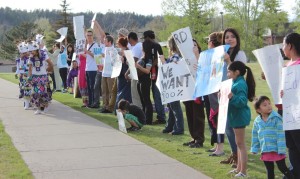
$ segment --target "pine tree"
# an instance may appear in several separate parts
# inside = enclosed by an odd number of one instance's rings
[[[56,22],[56,30],[60,29],[62,27],[68,27],[68,31],[67,38],[68,43],[74,44],[75,42],[74,32],[73,29],[72,18],[68,12],[70,10],[69,8],[70,4],[66,2],[68,1],[66,0],[62,0],[62,4],[60,4],[60,5],[62,9],[60,12],[61,19]]]

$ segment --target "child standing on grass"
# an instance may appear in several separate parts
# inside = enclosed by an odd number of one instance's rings
[[[251,69],[242,62],[238,61],[234,61],[229,65],[227,74],[228,78],[232,78],[233,82],[230,94],[228,96],[229,99],[228,114],[229,125],[234,129],[236,143],[238,150],[237,154],[238,156],[238,163],[237,168],[231,171],[230,173],[236,173],[235,177],[247,177],[246,173],[247,167],[247,153],[245,139],[245,129],[247,125],[249,125],[251,117],[251,113],[248,104],[247,106],[248,100],[252,102],[255,95],[255,83],[253,75]],[[244,76],[247,72],[246,82]]]
[[[255,154],[260,150],[261,152],[261,160],[264,162],[267,172],[268,179],[275,179],[274,172],[274,163],[275,161],[280,171],[284,174],[286,178],[290,179],[294,178],[291,172],[287,167],[285,162],[286,154],[286,150],[285,135],[283,129],[281,116],[276,112],[272,110],[272,106],[270,100],[267,96],[261,96],[254,101],[254,107],[259,116],[257,116],[253,124],[252,135],[251,152]]]
[[[128,130],[126,131],[136,131],[141,129],[145,123],[146,121],[146,117],[142,109],[139,107],[133,104],[131,104],[127,101],[123,99],[121,99],[118,104],[118,111],[122,112],[123,116],[124,114],[124,119],[128,121],[131,125],[131,127],[126,129]]]

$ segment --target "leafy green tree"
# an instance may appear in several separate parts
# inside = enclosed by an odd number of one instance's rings
[[[5,59],[9,59],[13,60],[18,53],[17,46],[17,44],[23,41],[27,41],[34,40],[34,31],[36,28],[37,27],[36,24],[29,22],[25,22],[21,24],[21,25],[13,27],[12,29],[8,30],[5,34],[2,42],[1,43],[1,57]]]
[[[200,46],[204,47],[208,46],[204,40],[211,32],[211,23],[213,19],[216,8],[216,2],[212,0],[164,0],[162,3],[162,8],[164,13],[164,20],[168,28],[161,32],[160,31],[160,35],[166,39],[166,36],[170,36],[173,31],[189,26],[191,30],[192,36],[200,42]]]
[[[49,21],[49,19],[45,18],[40,18],[38,19],[34,22],[37,26],[37,31],[38,31],[42,34],[44,35],[44,39],[46,43],[46,46],[50,47],[51,46],[55,43],[55,40],[57,36],[56,32],[54,32],[52,26]]]

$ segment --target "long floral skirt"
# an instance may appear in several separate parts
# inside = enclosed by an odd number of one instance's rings
[[[40,107],[44,107],[48,105],[48,103],[51,99],[47,90],[48,82],[49,84],[48,76],[46,75],[33,75],[32,78],[32,88],[31,101],[35,106],[39,108]]]

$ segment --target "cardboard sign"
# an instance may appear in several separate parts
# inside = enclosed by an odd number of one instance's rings
[[[220,134],[224,134],[225,132],[226,127],[227,117],[228,110],[229,100],[228,96],[231,91],[232,83],[232,79],[228,79],[228,80],[222,82],[221,85],[220,91],[219,108],[218,120],[217,133]]]

